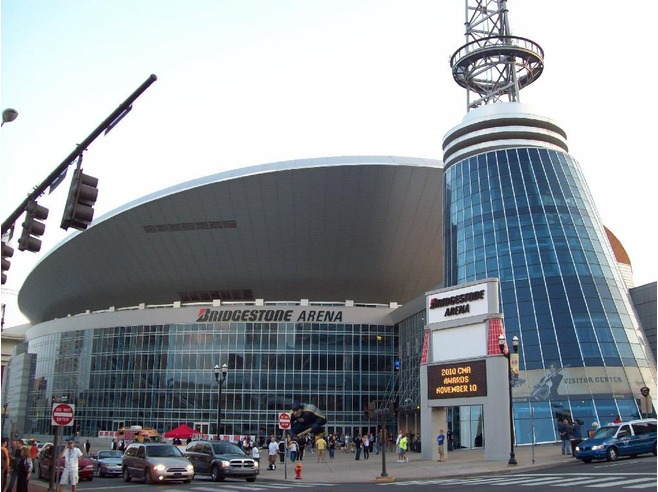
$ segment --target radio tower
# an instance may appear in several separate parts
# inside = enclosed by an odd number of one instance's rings
[[[505,0],[466,0],[466,43],[453,54],[450,61],[454,80],[467,90],[467,112],[482,105],[503,101],[520,102],[519,95],[520,90],[535,81],[543,72],[543,50],[538,44],[528,39],[511,35],[508,19],[508,12]]]

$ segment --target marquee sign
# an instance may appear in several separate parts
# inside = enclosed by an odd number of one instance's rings
[[[431,365],[427,367],[428,373],[428,400],[442,399],[465,398],[487,396],[486,367],[486,361],[481,359],[466,362],[446,364]]]

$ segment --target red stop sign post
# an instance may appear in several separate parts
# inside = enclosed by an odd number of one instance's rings
[[[74,405],[63,403],[54,403],[52,409],[52,414],[51,418],[53,426],[72,426],[74,421]]]
[[[290,429],[291,423],[291,418],[290,414],[286,412],[283,412],[279,414],[279,428],[283,430],[287,430]]]

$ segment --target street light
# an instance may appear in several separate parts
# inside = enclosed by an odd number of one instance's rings
[[[216,381],[218,385],[218,400],[217,423],[217,430],[218,440],[219,440],[221,420],[221,394],[222,386],[227,376],[228,371],[228,367],[225,363],[220,367],[217,363],[214,367],[214,373]],[[221,374],[221,380],[220,377],[220,372]]]
[[[501,353],[507,360],[508,364],[508,380],[509,402],[509,415],[510,437],[510,458],[507,464],[514,465],[518,464],[515,458],[514,445],[514,436],[512,398],[512,366],[511,355],[509,349],[507,353],[504,352],[506,339],[505,335],[501,333],[499,337],[499,348]],[[519,340],[517,336],[513,336],[512,342],[514,354],[518,353]],[[516,362],[518,365],[518,358]]]
[[[12,108],[8,108],[2,111],[2,122],[0,126],[3,126],[5,123],[14,121],[16,119],[18,115],[18,111]]]

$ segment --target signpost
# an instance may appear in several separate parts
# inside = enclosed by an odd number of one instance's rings
[[[52,409],[52,413],[51,420],[53,426],[73,426],[74,420],[74,405],[63,403],[54,403]]]
[[[290,429],[291,423],[291,417],[289,413],[285,412],[281,412],[279,415],[279,429],[286,430]]]

